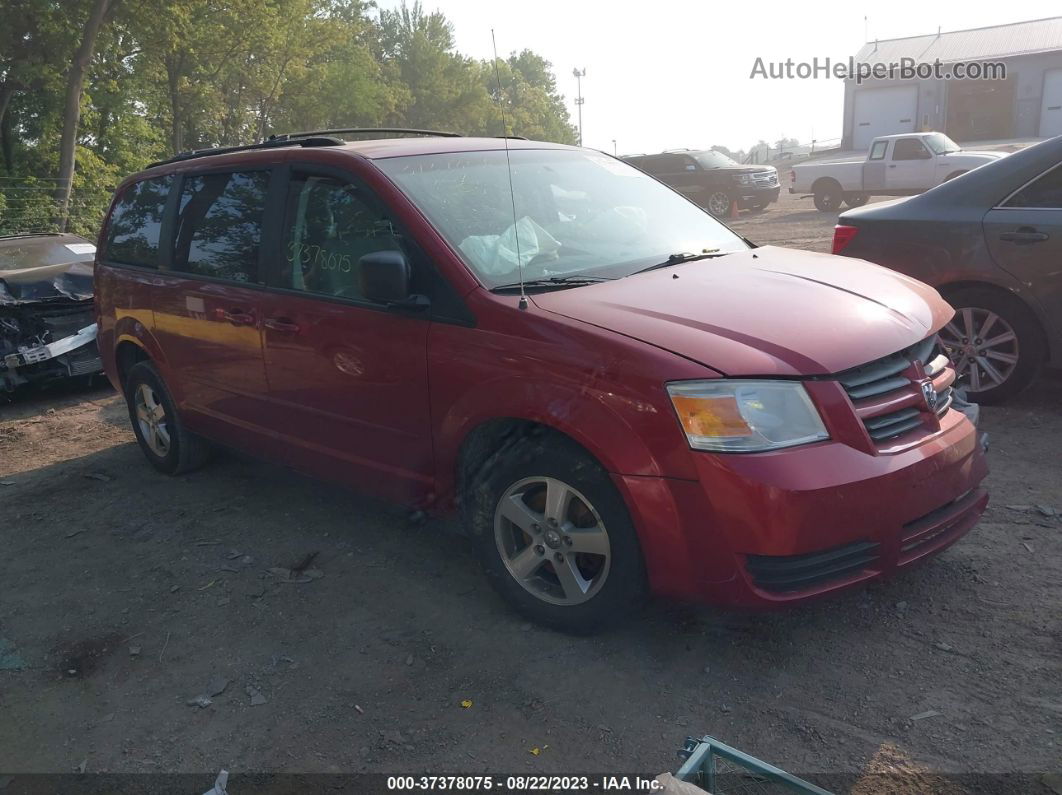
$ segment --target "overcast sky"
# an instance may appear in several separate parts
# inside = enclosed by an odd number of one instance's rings
[[[1057,0],[1024,0],[1020,3],[969,4],[939,0],[895,0],[876,4],[793,2],[678,2],[668,0],[640,3],[540,0],[521,2],[470,0],[422,0],[426,9],[440,8],[453,23],[460,51],[478,58],[491,57],[490,27],[494,27],[500,56],[529,47],[550,60],[575,121],[573,67],[585,67],[583,119],[584,144],[611,152],[616,138],[619,153],[654,152],[669,148],[720,145],[743,150],[763,139],[772,143],[785,135],[802,141],[838,139],[842,133],[843,84],[836,80],[769,81],[749,78],[756,56],[775,61],[831,58],[844,61],[864,43],[864,12],[870,40],[935,33],[940,25],[945,31],[1049,17],[1060,13]],[[383,7],[396,7],[399,0],[380,0]]]

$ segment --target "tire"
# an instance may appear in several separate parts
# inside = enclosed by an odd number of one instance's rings
[[[845,204],[850,208],[855,208],[863,206],[867,203],[869,197],[867,194],[859,193],[847,193],[844,197]]]
[[[946,176],[943,182],[947,182],[968,172],[965,170],[960,170],[950,174]]]
[[[141,450],[151,465],[164,474],[177,475],[199,468],[211,457],[212,449],[207,441],[185,429],[169,392],[153,364],[143,361],[134,365],[128,372],[124,386],[125,395],[131,423]]]
[[[582,635],[598,632],[629,616],[647,592],[644,564],[635,528],[622,498],[606,472],[583,449],[563,436],[549,432],[523,437],[481,470],[482,476],[469,486],[467,519],[488,580],[506,601],[528,619],[557,630]],[[547,499],[558,499],[567,490],[562,522],[545,507]],[[595,552],[570,552],[582,546]]]
[[[976,403],[996,404],[1013,397],[1025,389],[1035,380],[1046,360],[1046,343],[1041,329],[1028,308],[1016,297],[994,289],[974,287],[945,292],[945,297],[956,310],[956,316],[940,331],[941,341],[955,365],[959,376],[959,386],[965,388],[969,400]],[[993,315],[994,318],[986,329],[985,325]]]
[[[727,218],[731,213],[734,201],[732,197],[724,191],[715,191],[708,196],[705,205],[710,214],[717,218]]]
[[[814,187],[813,196],[815,207],[822,212],[835,212],[839,210],[844,196],[839,184],[832,180],[829,180]]]

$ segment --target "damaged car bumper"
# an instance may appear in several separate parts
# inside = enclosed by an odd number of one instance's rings
[[[91,375],[102,371],[102,364],[96,342],[97,326],[91,319],[91,306],[72,308],[48,308],[35,311],[29,307],[20,307],[18,312],[0,312],[0,392],[11,391],[25,384],[38,384],[78,376]]]

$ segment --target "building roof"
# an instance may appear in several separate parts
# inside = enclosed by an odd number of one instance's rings
[[[1062,50],[1062,16],[1003,25],[918,36],[867,42],[854,57],[857,62],[872,63],[898,62],[903,58],[911,58],[918,62],[932,62],[939,59],[943,63],[981,60]]]

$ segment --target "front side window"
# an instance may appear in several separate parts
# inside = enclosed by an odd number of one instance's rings
[[[893,160],[912,160],[927,159],[931,156],[918,138],[906,138],[904,139],[899,139],[895,142],[894,149]]]
[[[173,178],[172,176],[142,180],[130,186],[125,190],[114,207],[108,228],[105,259],[115,262],[152,268],[158,267],[159,244],[163,217]]]
[[[747,249],[747,244],[697,205],[627,164],[599,153],[577,150],[510,150],[512,195],[505,151],[499,150],[376,159],[376,164],[407,194],[488,288],[517,282],[522,264],[524,280],[574,276],[623,277],[677,254],[723,254]]]
[[[179,200],[174,243],[173,270],[241,282],[257,282],[262,226],[270,175],[265,171],[251,171],[192,175],[184,179]]]
[[[286,217],[290,219],[285,243],[280,286],[323,295],[356,299],[364,299],[360,284],[359,259],[367,254],[382,251],[406,251],[399,232],[373,199],[352,184],[332,177],[294,174],[288,192]]]
[[[1057,166],[1020,190],[1011,199],[1007,201],[1005,206],[1019,208],[1062,209],[1062,167]]]

